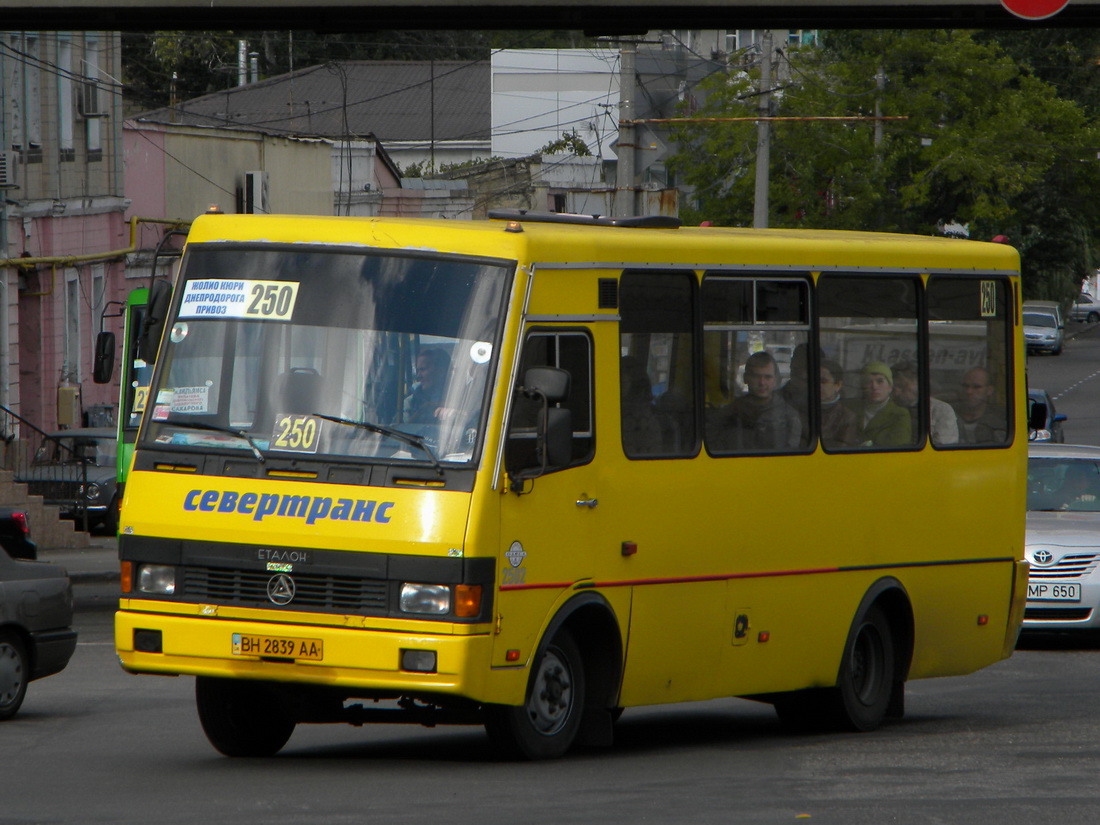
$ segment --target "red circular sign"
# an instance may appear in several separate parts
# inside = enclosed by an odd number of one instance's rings
[[[1068,5],[1069,0],[1001,0],[1003,7],[1018,17],[1030,20],[1039,20],[1051,17],[1059,12]]]

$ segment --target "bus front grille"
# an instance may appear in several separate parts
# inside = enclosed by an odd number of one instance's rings
[[[387,581],[335,575],[296,573],[292,575],[294,586],[293,598],[283,606],[289,609],[300,609],[345,612],[384,612],[387,607]],[[273,574],[268,572],[202,567],[188,567],[184,576],[182,598],[214,604],[233,604],[266,607],[271,607],[273,603],[269,598],[268,586]]]

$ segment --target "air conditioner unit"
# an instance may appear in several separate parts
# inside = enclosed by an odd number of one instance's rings
[[[99,84],[93,80],[86,80],[78,86],[78,109],[81,116],[85,118],[96,118],[105,117],[107,113],[101,110],[99,95]]]
[[[0,190],[18,188],[18,184],[17,175],[19,167],[19,156],[17,152],[13,151],[0,151]]]
[[[263,171],[245,172],[245,182],[243,194],[243,212],[250,214],[265,214],[269,213],[268,199],[269,201],[268,173]]]

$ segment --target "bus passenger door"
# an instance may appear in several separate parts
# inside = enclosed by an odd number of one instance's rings
[[[616,543],[612,547],[609,526],[615,524],[614,502],[601,463],[595,460],[594,341],[590,331],[582,328],[533,330],[526,338],[517,383],[522,388],[531,368],[550,367],[568,372],[569,388],[564,400],[549,405],[553,427],[567,410],[570,431],[564,456],[543,455],[540,421],[548,413],[543,400],[519,389],[512,401],[505,460],[509,493],[502,497],[498,597],[495,608],[497,626],[493,658],[494,667],[528,664],[534,654],[545,625],[562,603],[601,579],[618,578],[623,558]],[[624,635],[629,613],[630,588],[618,588],[610,597]]]

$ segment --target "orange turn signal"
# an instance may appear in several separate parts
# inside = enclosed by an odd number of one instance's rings
[[[132,592],[133,563],[129,561],[124,561],[120,563],[120,589],[122,593],[128,593]]]
[[[989,623],[989,618],[987,614],[982,614],[977,617],[977,622],[978,626],[985,626]]]
[[[454,612],[457,617],[468,618],[477,617],[480,613],[482,590],[481,585],[456,585],[455,590]]]

